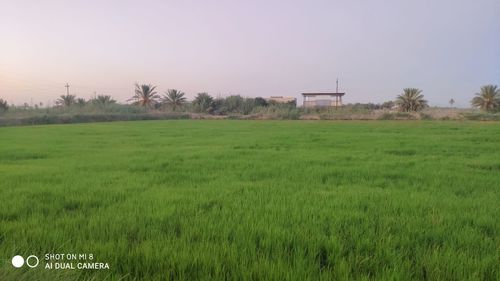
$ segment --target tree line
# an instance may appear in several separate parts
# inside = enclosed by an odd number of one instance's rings
[[[193,111],[197,112],[222,115],[228,113],[236,113],[247,114],[251,113],[254,108],[259,107],[264,107],[273,104],[261,97],[251,98],[246,98],[239,95],[233,95],[223,98],[221,97],[215,98],[205,92],[196,94],[196,96],[190,104]],[[187,99],[184,92],[174,89],[168,89],[163,95],[157,94],[156,87],[150,84],[135,84],[135,95],[127,101],[131,101],[134,104],[146,108],[155,108],[160,109],[163,107],[167,107],[174,111],[183,108],[187,103]],[[296,103],[290,105],[296,106]]]
[[[471,104],[474,108],[478,108],[485,111],[491,112],[500,111],[500,89],[495,85],[486,85],[481,87],[480,92],[475,94],[474,98],[471,100]],[[428,106],[428,102],[425,100],[421,90],[416,88],[405,88],[402,94],[397,96],[395,104],[398,106],[400,111],[406,112],[419,111],[423,109]],[[454,99],[450,99],[449,103],[452,107],[455,102]]]
[[[268,101],[262,97],[250,98],[246,98],[239,95],[232,95],[224,98],[220,97],[215,98],[206,92],[198,93],[192,101],[188,102],[184,92],[176,89],[170,89],[162,94],[158,94],[156,86],[149,84],[136,84],[134,94],[128,101],[135,105],[143,108],[146,110],[153,109],[160,110],[168,108],[173,111],[177,111],[181,110],[220,115],[231,113],[250,114],[255,108],[273,105],[275,106],[296,107],[295,103],[283,105]],[[396,109],[403,112],[411,112],[420,111],[428,106],[427,100],[425,100],[422,90],[415,88],[404,88],[402,94],[398,95],[395,101],[389,101],[382,104],[355,104],[354,107],[359,106],[368,109]],[[471,101],[471,106],[490,112],[495,112],[500,110],[500,89],[495,85],[484,85]],[[88,100],[69,94],[59,96],[56,102],[56,106],[61,107],[85,106],[89,104],[105,108],[118,103],[109,95],[98,95]],[[0,98],[0,113],[7,111],[9,106],[6,100]],[[449,103],[452,107],[455,101],[451,99]]]

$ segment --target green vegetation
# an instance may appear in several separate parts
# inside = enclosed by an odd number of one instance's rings
[[[428,106],[427,102],[422,94],[422,90],[415,88],[405,88],[402,94],[397,97],[396,102],[398,105],[400,110],[404,112],[420,111],[424,109],[424,108]]]
[[[193,103],[194,108],[196,112],[210,113],[213,109],[213,105],[214,99],[207,93],[198,93],[196,97],[194,98]]]
[[[182,92],[175,89],[169,89],[162,98],[163,103],[164,103],[169,106],[170,106],[173,111],[176,111],[176,109],[182,107],[183,105],[186,101],[185,93]]]
[[[500,127],[498,123],[476,122],[404,122],[386,121],[356,122],[300,121],[205,121],[179,120],[0,128],[0,257],[0,280],[239,280],[499,280],[500,242],[499,238],[500,166]],[[41,256],[46,253],[94,253],[96,261],[109,262],[111,270],[95,271],[53,271],[25,268],[13,269],[9,259],[16,254]]]
[[[77,101],[77,99],[75,95],[65,94],[67,95],[62,95],[57,99],[56,104],[57,106],[68,107],[69,107],[75,104]],[[81,101],[78,102],[81,106]]]
[[[143,85],[136,84],[135,87],[135,95],[128,101],[133,101],[133,104],[136,105],[146,108],[150,108],[156,105],[157,104],[160,97],[155,90],[156,90],[156,86],[154,86],[150,84],[141,84]]]
[[[500,89],[495,85],[487,85],[482,87],[481,86],[481,91],[473,98],[471,102],[473,106],[481,109],[485,111],[492,112],[497,111],[500,107]]]
[[[6,112],[9,109],[8,102],[0,98],[0,113]]]
[[[215,98],[207,93],[198,93],[191,102],[187,99],[185,93],[179,90],[170,89],[161,97],[156,91],[156,86],[149,84],[136,84],[134,96],[128,100],[132,104],[121,104],[108,95],[99,95],[88,100],[71,95],[62,95],[56,102],[56,106],[46,106],[42,104],[15,106],[9,107],[6,101],[0,99],[0,126],[11,125],[52,124],[86,122],[128,120],[150,120],[188,118],[197,119],[262,119],[355,120],[473,120],[490,121],[499,119],[500,95],[497,86],[491,85],[483,86],[480,93],[472,100],[472,106],[483,110],[471,109],[429,108],[421,90],[414,88],[405,88],[395,101],[388,101],[381,103],[362,103],[346,104],[338,108],[309,108],[297,107],[296,101],[288,103],[280,103],[260,97],[245,97],[238,95],[232,95],[225,97],[219,96]],[[449,103],[452,108],[455,102],[452,98]]]
[[[97,95],[97,96],[89,101],[91,103],[98,105],[102,107],[105,107],[112,104],[116,104],[118,102],[109,95]]]
[[[500,113],[480,112],[475,112],[473,113],[466,113],[463,115],[465,119],[469,120],[480,121],[500,121]]]

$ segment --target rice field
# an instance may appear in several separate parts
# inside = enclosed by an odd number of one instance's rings
[[[17,127],[0,128],[0,280],[500,280],[500,122],[364,121],[340,122],[318,121],[286,121],[176,120]],[[76,261],[45,259],[46,254],[86,254],[85,262],[108,263],[110,269],[46,269],[47,264],[56,263],[76,265]],[[10,260],[16,255],[39,257],[38,267],[14,268]]]

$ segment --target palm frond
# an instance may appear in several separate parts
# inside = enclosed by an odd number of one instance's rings
[[[495,85],[486,85],[481,87],[480,93],[476,93],[475,97],[471,101],[472,106],[479,108],[486,111],[494,111],[500,108],[500,89]]]
[[[181,91],[174,89],[169,89],[161,99],[163,103],[171,107],[174,112],[177,108],[182,106],[186,101],[185,95],[186,94]]]
[[[150,108],[154,106],[158,101],[160,97],[155,90],[156,88],[157,87],[150,84],[144,84],[140,85],[136,83],[135,86],[135,95],[128,101],[133,101],[135,105],[139,105],[146,108]]]
[[[62,95],[56,100],[56,104],[60,106],[69,107],[74,104],[76,103],[76,96],[74,95],[65,94],[67,95]]]
[[[422,90],[415,88],[403,88],[403,94],[398,95],[396,99],[396,103],[397,103],[401,111],[408,112],[415,111],[419,111],[423,109],[428,106],[428,102],[424,99],[424,95],[422,94]]]

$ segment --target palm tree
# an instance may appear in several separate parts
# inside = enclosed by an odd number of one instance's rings
[[[415,111],[419,111],[426,107],[427,107],[427,102],[422,94],[422,90],[415,88],[405,88],[403,93],[397,97],[396,102],[398,105],[401,111],[408,112]]]
[[[155,91],[156,87],[149,84],[148,85],[144,84],[140,85],[136,83],[135,86],[135,95],[128,101],[134,101],[134,104],[141,106],[145,108],[150,108],[152,107],[158,102],[159,96]]]
[[[106,106],[110,104],[114,104],[117,102],[109,95],[96,95],[98,96],[93,99],[92,98],[92,103],[98,105],[102,106]]]
[[[67,95],[62,95],[56,100],[56,104],[62,106],[66,107],[70,107],[72,105],[76,102],[76,97],[77,96],[73,95],[65,94]]]
[[[500,107],[500,89],[495,85],[487,85],[482,87],[480,93],[476,93],[476,95],[471,102],[473,106],[487,111],[493,111]]]
[[[207,112],[212,106],[214,99],[207,93],[199,93],[195,98],[193,102],[193,103],[200,112]]]
[[[0,112],[6,112],[8,109],[9,108],[8,103],[6,100],[0,99]]]
[[[162,98],[162,102],[172,107],[172,110],[175,112],[176,108],[180,107],[186,102],[186,98],[183,96],[186,94],[181,91],[174,89],[169,89]]]
[[[87,101],[83,98],[77,98],[75,103],[77,103],[75,104],[81,107],[85,106],[87,103]]]

